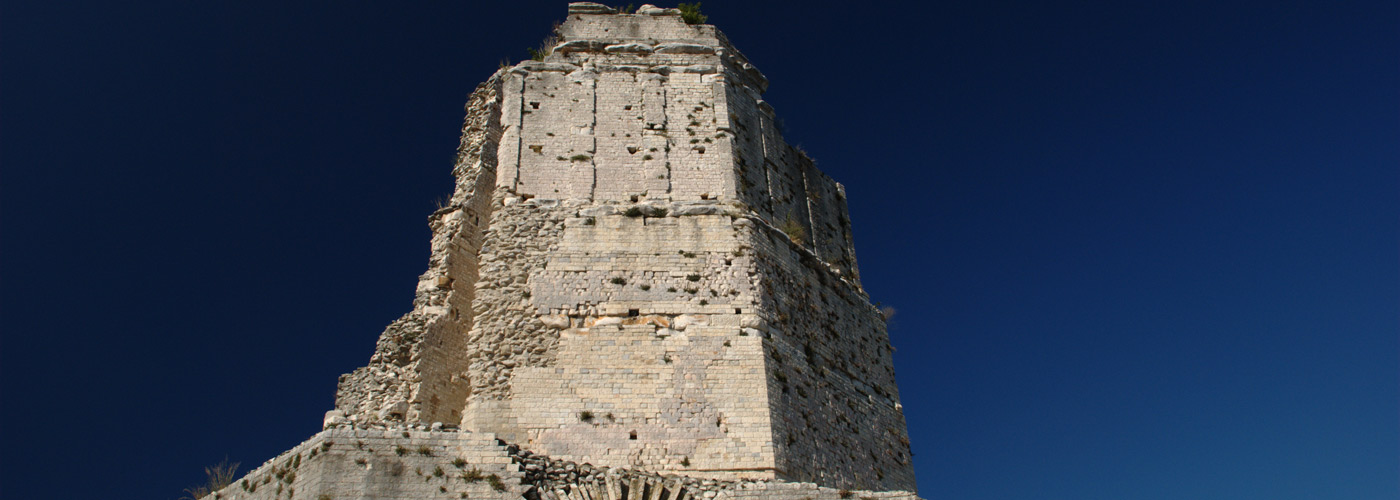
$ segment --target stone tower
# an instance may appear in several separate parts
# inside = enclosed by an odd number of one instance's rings
[[[914,476],[884,320],[860,286],[843,188],[781,137],[772,107],[761,98],[768,80],[711,25],[687,24],[676,9],[644,8],[624,14],[599,4],[574,3],[540,59],[501,69],[471,94],[455,167],[456,190],[449,203],[429,217],[433,235],[429,269],[420,278],[413,310],[384,330],[368,365],[342,377],[326,432],[363,433],[390,441],[420,439],[414,432],[461,429],[461,436],[494,436],[515,453],[599,467],[708,479],[716,484],[809,483],[828,488],[913,492]],[[387,482],[366,457],[362,471],[345,463],[319,472],[340,490],[370,498]],[[358,452],[365,453],[365,437],[354,434]],[[323,457],[340,449],[327,444]]]

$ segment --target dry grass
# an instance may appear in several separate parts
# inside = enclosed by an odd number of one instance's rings
[[[180,499],[198,500],[231,485],[236,475],[239,463],[230,463],[226,458],[219,463],[205,468],[208,483],[184,489],[186,495]]]

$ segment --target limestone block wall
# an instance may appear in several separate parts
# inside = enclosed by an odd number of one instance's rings
[[[787,144],[781,135],[773,108],[762,99],[758,88],[750,84],[728,85],[726,104],[729,111],[729,130],[734,134],[732,160],[738,185],[738,198],[766,221],[790,234],[798,234],[801,241],[812,248],[817,256],[859,286],[859,280],[844,187],[816,168],[815,162],[802,151]]]
[[[733,180],[729,169],[727,136],[720,132],[716,109],[724,95],[713,36],[707,46],[699,43],[622,44],[620,40],[586,40],[562,42],[544,62],[526,62],[512,69],[506,83],[507,102],[519,102],[520,109],[507,111],[503,122],[516,130],[503,143],[515,149],[504,153],[501,165],[519,165],[503,170],[499,184],[525,197],[597,200],[676,200],[733,199]]]
[[[882,315],[852,283],[821,262],[810,249],[795,244],[775,228],[760,226],[768,230],[754,239],[757,266],[762,285],[759,308],[769,370],[768,380],[779,477],[796,481],[810,481],[829,486],[878,490],[915,490],[912,459],[893,369],[892,352]]]
[[[549,56],[499,71],[468,102],[453,200],[430,218],[434,234],[429,270],[421,278],[414,310],[385,330],[369,365],[341,378],[336,408],[353,425],[379,421],[441,422],[495,435],[535,452],[607,467],[631,467],[721,479],[786,479],[847,488],[913,490],[914,483],[883,320],[860,288],[843,188],[782,138],[773,110],[761,97],[767,80],[712,26],[688,26],[673,14],[606,14],[606,6],[574,6]]]
[[[428,217],[433,233],[428,270],[420,276],[413,310],[390,325],[381,335],[369,364],[339,378],[336,409],[355,421],[390,420],[417,422],[458,422],[470,388],[467,378],[468,360],[461,354],[468,350],[467,333],[471,329],[479,253],[490,212],[500,135],[501,79],[498,74],[479,86],[469,99],[454,173],[458,182],[451,201]]]
[[[714,499],[810,500],[866,499],[917,500],[918,496],[906,491],[841,490],[809,483],[766,480],[726,481],[657,473],[638,469],[597,467],[533,453],[514,445],[505,445],[491,434],[464,432],[449,427],[401,426],[362,423],[354,426],[335,424],[244,475],[227,487],[204,497],[208,500],[267,500],[324,499],[347,500],[454,499],[464,498],[502,500],[691,500]]]
[[[250,472],[229,486],[207,497],[223,500],[333,499],[340,500],[442,499],[520,499],[526,488],[521,485],[523,474],[502,445],[490,434],[379,427],[373,428],[338,427],[326,430]]]
[[[472,331],[472,345],[482,353],[472,361],[474,392],[463,426],[492,431],[539,453],[601,465],[639,467],[704,474],[721,470],[726,477],[772,477],[773,456],[761,342],[741,326],[756,321],[756,273],[753,255],[744,251],[747,232],[719,203],[645,205],[648,215],[629,216],[611,205],[559,206],[550,201],[528,200],[500,208],[483,251],[483,276],[504,272],[510,279],[482,278],[478,327]]]

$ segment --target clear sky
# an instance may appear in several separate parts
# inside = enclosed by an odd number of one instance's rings
[[[898,309],[890,329],[922,496],[932,499],[1392,499],[1400,497],[1400,12],[1397,2],[919,2],[767,4],[706,0],[704,11],[773,81],[768,96],[789,132],[848,192],[862,278],[873,299]],[[519,61],[565,13],[565,2],[51,2],[6,2],[0,15],[0,498],[175,498],[223,456],[252,468],[317,432],[340,375],[366,363],[381,328],[407,310],[428,254],[427,214],[452,190],[450,171],[466,96],[504,60]]]

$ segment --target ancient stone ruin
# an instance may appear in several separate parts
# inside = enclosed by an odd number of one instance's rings
[[[761,98],[768,80],[712,25],[688,24],[679,11],[648,6],[626,14],[596,3],[574,3],[540,58],[497,71],[470,96],[455,168],[456,192],[429,220],[433,231],[429,269],[420,278],[413,310],[385,329],[368,364],[340,378],[335,410],[326,413],[325,430],[213,495],[221,499],[316,499],[458,498],[604,500],[916,498],[911,456],[883,317],[860,286],[843,186],[816,169],[810,157],[783,142],[771,106]]]

